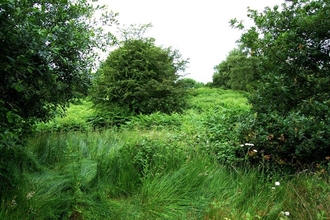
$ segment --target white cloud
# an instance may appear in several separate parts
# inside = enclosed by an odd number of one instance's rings
[[[108,9],[119,13],[118,21],[122,24],[143,24],[152,23],[153,27],[149,32],[149,36],[154,37],[157,45],[169,46],[179,50],[184,58],[189,58],[190,62],[186,72],[191,74],[187,76],[201,82],[207,82],[212,81],[213,67],[221,62],[235,46],[235,42],[240,36],[240,32],[229,27],[229,20],[233,18],[240,20],[248,20],[246,16],[248,6],[254,9],[263,10],[264,7],[283,3],[285,0],[231,0],[227,1],[215,0],[206,0],[202,1],[198,0],[120,0],[102,0],[98,3],[108,5]]]

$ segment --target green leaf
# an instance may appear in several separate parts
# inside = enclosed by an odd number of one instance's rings
[[[15,59],[11,58],[13,57],[7,56],[6,56],[11,62],[15,62]]]
[[[13,123],[13,116],[12,118],[13,115],[11,111],[8,111],[6,115],[7,120],[9,123]]]
[[[12,89],[13,87],[17,92],[21,92],[25,90],[25,88],[21,83],[21,81],[17,83],[13,83],[12,85]]]

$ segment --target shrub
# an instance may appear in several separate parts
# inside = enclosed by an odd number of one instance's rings
[[[274,162],[279,165],[288,169],[302,170],[312,168],[312,164],[316,169],[316,166],[322,166],[326,167],[330,159],[330,155],[328,148],[330,142],[328,138],[329,128],[328,124],[330,120],[325,120],[321,123],[317,123],[317,119],[307,116],[299,112],[291,112],[287,115],[283,116],[277,112],[270,114],[258,114],[245,118],[241,128],[241,138],[242,142],[254,143],[253,150],[257,151],[250,155],[250,160],[253,161]],[[244,152],[252,151],[251,147],[247,146]]]
[[[139,114],[149,114],[155,112],[169,113],[174,112],[181,112],[186,105],[186,91],[182,82],[177,80],[180,78],[179,71],[184,70],[187,61],[183,60],[178,52],[169,48],[163,48],[155,46],[153,39],[129,39],[124,41],[122,46],[110,53],[107,59],[97,73],[94,83],[94,88],[91,95],[96,108],[103,114],[111,113],[113,109],[118,109],[122,108],[129,113],[136,115]]]
[[[255,56],[262,58],[262,62],[259,67],[263,73],[255,91],[249,98],[252,108],[251,116],[242,121],[243,127],[241,141],[255,144],[260,156],[254,156],[256,161],[263,161],[263,154],[276,164],[285,164],[297,169],[304,169],[309,166],[327,162],[330,150],[329,138],[330,134],[329,119],[330,109],[329,70],[330,66],[329,47],[329,33],[327,28],[330,24],[329,5],[327,1],[323,0],[312,1],[308,0],[294,0],[273,8],[266,8],[262,14],[249,8],[249,16],[254,20],[255,25],[246,31],[241,37],[240,42]],[[242,28],[241,23],[237,27]]]

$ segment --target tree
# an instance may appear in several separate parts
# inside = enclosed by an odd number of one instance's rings
[[[1,120],[2,123],[6,122],[11,114],[16,114],[25,121],[48,120],[51,116],[51,112],[59,106],[63,106],[77,96],[77,92],[85,95],[90,81],[90,71],[94,64],[96,54],[93,47],[104,46],[106,41],[100,34],[100,30],[94,28],[95,23],[91,21],[92,16],[96,9],[86,1],[73,2],[63,1],[27,1],[9,1],[1,4],[0,15],[1,34],[0,39],[1,52],[0,56],[1,72],[1,107],[7,111],[1,111],[7,115],[7,120]],[[109,17],[111,23],[114,17]]]
[[[222,61],[221,63],[214,67],[213,81],[212,83],[213,87],[222,87],[226,89],[240,90],[244,90],[246,91],[252,89],[253,85],[257,82],[260,77],[258,66],[260,59],[254,56],[250,56],[240,48],[236,48],[230,52],[225,61]]]
[[[95,80],[94,87],[92,94],[92,99],[98,109],[106,114],[110,114],[114,109],[125,109],[126,114],[149,114],[157,111],[166,113],[170,113],[174,111],[180,111],[185,107],[186,101],[186,91],[180,80],[180,71],[184,71],[187,61],[182,59],[178,51],[170,48],[163,48],[155,45],[154,39],[150,38],[129,38],[124,40],[119,48],[111,52],[107,59],[99,70]],[[147,25],[141,28],[148,28]]]
[[[222,62],[214,67],[214,73],[212,77],[212,81],[211,86],[214,87],[220,87],[226,89],[230,89],[230,85],[228,85],[228,83],[230,79],[230,73],[229,75],[230,68],[228,65],[227,61],[222,61]]]
[[[329,54],[330,50],[330,37],[329,33],[330,21],[330,5],[328,0],[293,0],[289,3],[283,3],[281,7],[267,8],[261,13],[255,10],[248,9],[248,15],[256,24],[244,32],[239,40],[254,56],[262,57],[262,78],[255,93],[249,99],[252,105],[252,113],[245,125],[246,126],[242,131],[243,137],[242,141],[254,142],[258,151],[268,156],[275,162],[305,169],[306,165],[326,163],[330,152],[330,121],[329,117],[330,109],[330,78],[329,74],[330,60]],[[238,28],[243,28],[242,24],[238,24],[235,19],[231,23]]]
[[[200,88],[204,86],[204,83],[202,82],[197,82],[196,80],[189,78],[182,78],[184,79],[180,79],[180,83],[182,83],[184,88],[187,89],[189,89]]]
[[[60,107],[64,108],[71,100],[82,95],[86,95],[87,89],[90,84],[90,73],[95,61],[96,55],[95,47],[104,47],[109,40],[107,34],[103,34],[97,22],[92,17],[96,11],[102,10],[102,7],[95,7],[86,0],[79,1],[55,0],[21,0],[17,1],[0,1],[0,46],[1,50],[0,57],[1,74],[0,85],[0,148],[1,152],[0,171],[0,182],[6,182],[5,173],[11,175],[8,161],[11,157],[15,158],[18,153],[12,149],[22,148],[18,144],[25,144],[23,139],[36,121],[47,121],[54,116],[54,111]],[[109,14],[100,19],[109,25],[115,22],[115,14]],[[20,160],[16,158],[11,161],[18,164]]]

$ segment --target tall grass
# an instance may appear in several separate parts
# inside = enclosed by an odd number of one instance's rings
[[[191,101],[192,107],[182,115],[169,116],[158,113],[154,115],[137,117],[125,127],[100,131],[70,131],[39,133],[31,138],[27,148],[36,165],[36,169],[26,169],[24,173],[25,184],[21,185],[17,195],[1,202],[0,219],[135,219],[190,219],[194,220],[239,219],[247,220],[258,219],[330,219],[330,195],[329,178],[323,174],[300,174],[289,176],[274,173],[270,174],[247,166],[239,166],[231,160],[233,149],[239,143],[235,143],[235,115],[248,110],[243,95],[231,91],[202,89],[196,91],[195,98]],[[204,104],[202,97],[206,97],[210,100]],[[231,97],[224,101],[226,96]]]
[[[71,103],[70,106],[65,112],[59,111],[56,116],[53,120],[47,123],[39,123],[36,128],[37,132],[61,131],[65,131],[76,130],[83,131],[88,130],[88,123],[85,121],[95,113],[94,109],[92,108],[93,104],[90,102],[86,100],[79,100],[74,103]]]

